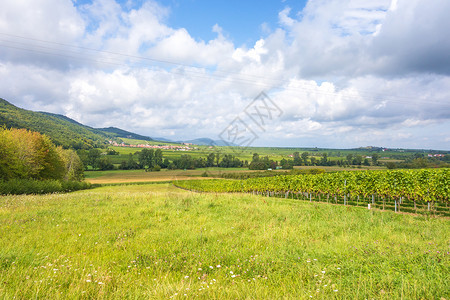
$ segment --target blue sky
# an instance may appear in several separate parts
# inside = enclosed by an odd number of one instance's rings
[[[225,138],[235,124],[246,124],[255,133],[254,146],[280,146],[346,148],[372,145],[385,147],[450,149],[450,41],[448,37],[450,0],[392,0],[350,1],[334,0],[282,1],[128,0],[42,0],[26,1],[0,0],[0,96],[21,108],[62,114],[93,127],[115,126],[144,135],[179,140],[206,137],[214,139]],[[256,108],[264,111],[269,103],[277,114],[271,115],[267,109],[264,124],[256,122],[261,116],[251,117]],[[253,100],[264,91],[269,98],[266,103]]]
[[[278,28],[278,12],[283,10],[285,7],[289,7],[296,11],[301,11],[307,1],[295,1],[291,0],[281,1],[244,1],[238,0],[220,1],[194,0],[176,1],[165,1],[172,2],[172,7],[170,16],[168,20],[169,24],[176,28],[185,28],[196,38],[207,40],[213,39],[217,33],[212,32],[213,25],[217,24],[223,29],[223,33],[227,36],[238,46],[245,44],[249,46],[254,44],[257,40],[268,35],[267,29],[272,30]]]
[[[217,34],[212,29],[215,24],[219,25],[223,30],[223,34],[225,35],[238,46],[245,44],[250,45],[254,44],[258,39],[267,35],[269,30],[275,30],[278,26],[278,13],[287,7],[298,12],[302,10],[307,1],[305,0],[278,0],[262,1],[248,0],[244,1],[240,0],[216,1],[199,0],[168,0],[164,1],[156,1],[161,5],[169,8],[169,15],[166,20],[168,25],[174,28],[184,28],[188,30],[192,37],[206,41],[214,39]],[[146,2],[145,0],[121,0],[117,1],[125,10],[136,9]],[[93,0],[74,0],[76,6],[91,4]]]

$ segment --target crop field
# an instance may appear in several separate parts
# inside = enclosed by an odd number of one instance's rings
[[[162,184],[111,186],[63,194],[0,197],[0,299],[192,299],[375,299],[449,299],[450,293],[449,219],[426,216],[403,215],[354,207],[245,194],[224,194],[218,193],[200,194],[182,190],[166,183]]]
[[[85,173],[86,181],[93,184],[127,183],[136,182],[148,182],[169,181],[178,180],[201,179],[205,179],[219,177],[225,173],[258,172],[240,168],[201,168],[194,170],[168,170],[164,169],[158,172],[146,172],[143,170],[122,170],[100,171],[86,171]],[[206,172],[209,177],[201,177]],[[280,175],[284,172],[280,170]]]

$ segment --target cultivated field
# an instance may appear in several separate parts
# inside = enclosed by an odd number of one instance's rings
[[[37,196],[0,196],[0,299],[7,299],[111,299],[280,299],[449,299],[450,264],[449,247],[450,228],[448,219],[396,214],[353,207],[241,194],[198,194],[178,189],[168,183],[103,187],[66,194],[56,194]]]
[[[203,169],[187,170],[171,170],[163,169],[158,172],[146,172],[143,170],[122,170],[100,171],[86,171],[85,173],[86,181],[93,184],[131,183],[134,182],[163,182],[177,180],[202,179],[215,178],[220,178],[222,174],[227,173],[254,172],[259,172],[241,168],[201,168]],[[209,177],[203,177],[201,176],[206,173]],[[284,173],[286,171],[279,170],[280,174]]]

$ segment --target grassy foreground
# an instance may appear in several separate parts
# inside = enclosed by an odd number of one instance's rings
[[[197,194],[177,189],[168,184],[103,187],[74,193],[31,196],[0,196],[0,299],[7,299],[67,299],[115,298],[120,299],[184,299],[196,297],[206,299],[311,299],[373,299],[449,299],[450,265],[449,245],[450,231],[449,220],[366,210],[361,208],[237,194]]]

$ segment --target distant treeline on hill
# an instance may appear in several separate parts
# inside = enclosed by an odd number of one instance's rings
[[[116,128],[112,127],[106,128],[93,128],[82,124],[74,120],[62,115],[43,112],[37,112],[24,109],[15,106],[4,99],[0,98],[0,126],[4,126],[7,128],[17,128],[26,129],[44,134],[51,139],[53,143],[66,149],[82,149],[101,148],[106,146],[109,140],[121,141],[121,138],[129,138],[147,140],[151,140],[151,138]]]

